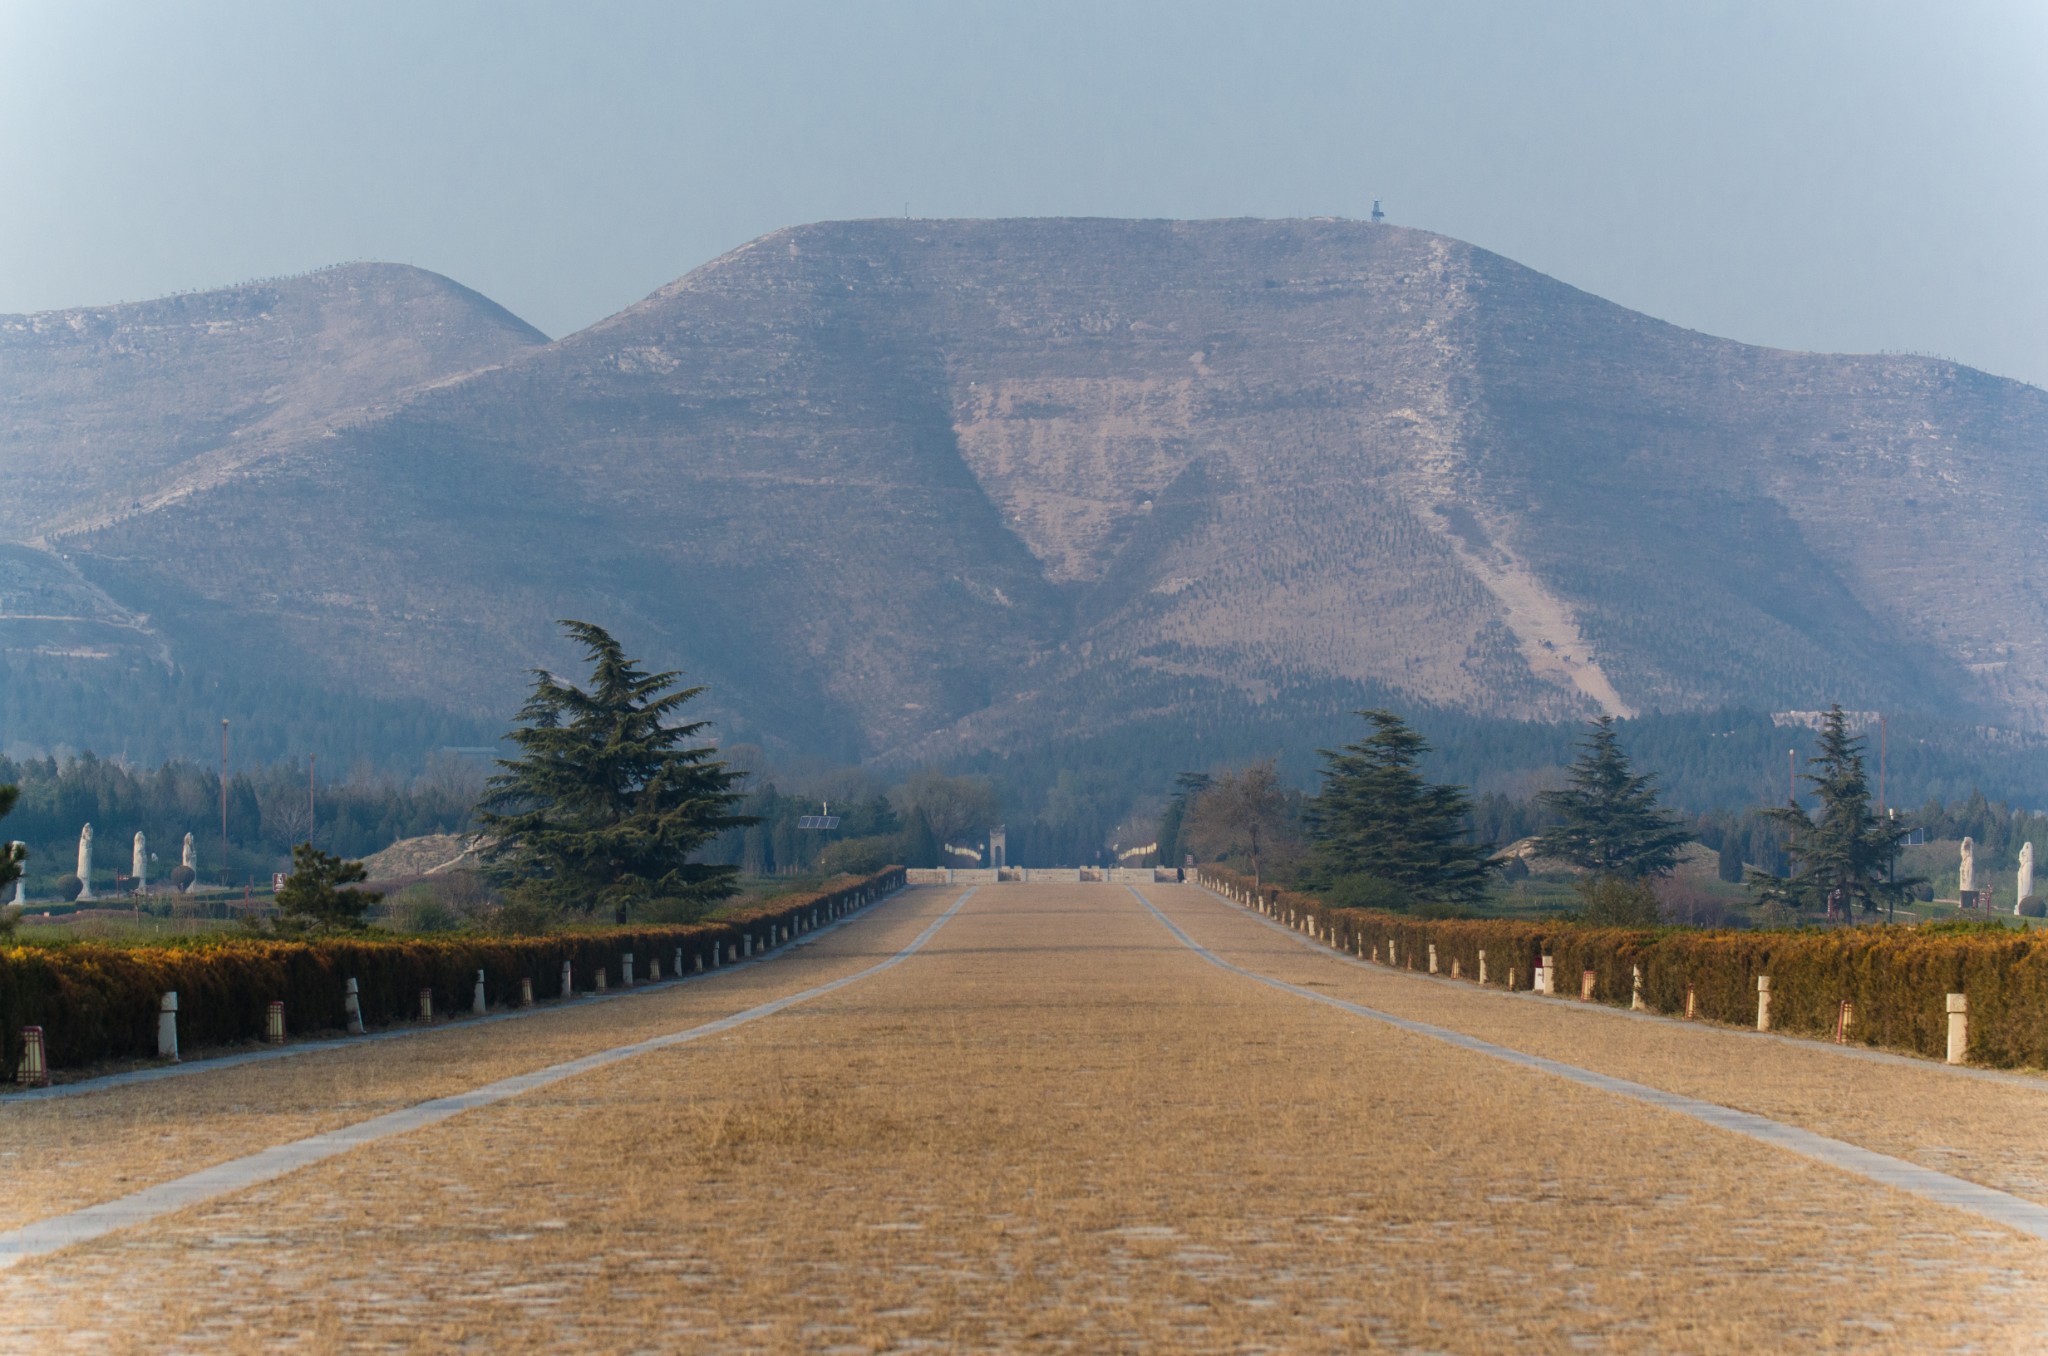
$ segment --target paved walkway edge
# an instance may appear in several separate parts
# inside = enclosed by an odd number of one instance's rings
[[[1578,1084],[1659,1107],[1955,1209],[1963,1210],[2000,1225],[2048,1242],[2048,1207],[1975,1183],[1763,1117],[1504,1047],[1460,1032],[1404,1018],[1267,976],[1224,959],[1193,940],[1133,885],[1130,893],[1184,946],[1217,967],[1275,989],[1463,1049],[1557,1076]]]
[[[892,968],[922,949],[976,891],[970,887],[900,951],[865,969],[685,1030],[617,1047],[487,1084],[463,1093],[432,1099],[352,1125],[247,1155],[108,1202],[40,1220],[0,1234],[0,1269],[121,1230],[247,1187],[266,1182],[366,1144],[415,1130],[630,1058],[718,1034],[838,990]]]
[[[899,887],[838,918],[747,959],[723,963],[715,969],[645,982],[632,988],[597,992],[587,991],[521,1008],[508,1008],[480,1015],[458,1012],[432,1025],[398,1025],[358,1035],[316,1036],[272,1048],[221,1055],[200,1055],[177,1063],[98,1075],[39,1088],[0,1091],[0,1111],[14,1104],[83,1095],[126,1086],[222,1070],[248,1064],[354,1048],[364,1044],[447,1034],[493,1023],[520,1020],[603,1002],[630,999],[667,991],[678,984],[717,977],[775,959],[866,916],[875,907],[903,891]]]

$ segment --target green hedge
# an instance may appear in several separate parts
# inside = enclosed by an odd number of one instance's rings
[[[1851,1042],[1942,1058],[1947,1050],[1946,994],[1963,993],[1969,1002],[1969,1062],[2000,1067],[2048,1068],[2048,933],[1928,934],[1912,928],[1867,926],[1822,930],[1703,931],[1673,928],[1636,930],[1510,919],[1432,920],[1382,912],[1328,908],[1313,896],[1267,886],[1255,897],[1250,880],[1216,868],[1203,868],[1198,877],[1211,888],[1282,918],[1336,932],[1335,946],[1369,955],[1395,941],[1402,968],[1426,969],[1428,945],[1437,946],[1440,973],[1447,975],[1455,958],[1468,981],[1476,977],[1479,950],[1486,950],[1489,984],[1504,986],[1512,967],[1517,988],[1527,990],[1539,956],[1553,956],[1559,997],[1577,998],[1583,970],[1596,972],[1596,1001],[1626,1007],[1631,1000],[1632,968],[1641,966],[1647,1008],[1682,1016],[1688,986],[1692,987],[1701,1019],[1755,1027],[1757,976],[1771,976],[1773,1031],[1832,1038],[1841,1000],[1852,1003]]]
[[[436,1014],[469,1010],[477,970],[484,971],[487,998],[494,1007],[517,1003],[521,979],[531,979],[536,1000],[561,997],[561,964],[571,962],[576,987],[589,990],[600,967],[617,986],[624,953],[635,955],[637,978],[658,958],[666,976],[680,946],[687,966],[752,936],[758,951],[775,928],[806,929],[902,888],[903,869],[890,868],[838,889],[773,899],[737,916],[689,926],[629,927],[525,937],[467,936],[381,940],[366,936],[304,941],[243,939],[178,947],[122,947],[94,944],[0,949],[0,1067],[10,1078],[21,1057],[23,1026],[41,1025],[50,1068],[75,1069],[105,1060],[155,1057],[160,996],[178,993],[180,1043],[190,1049],[262,1038],[269,1002],[282,1000],[292,1033],[342,1029],[345,980],[357,979],[364,1021],[373,1026],[417,1019],[419,990],[432,989]]]

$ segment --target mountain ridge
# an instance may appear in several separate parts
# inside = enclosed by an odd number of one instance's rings
[[[225,649],[373,692],[503,712],[528,666],[566,662],[549,620],[591,615],[711,684],[719,717],[737,737],[873,760],[942,759],[1151,718],[1205,722],[1224,709],[1321,709],[1336,691],[1521,719],[1727,705],[1920,707],[2048,730],[2048,597],[2042,594],[2048,395],[1925,357],[1814,355],[1735,344],[1632,312],[1471,245],[1407,228],[1332,221],[1050,219],[818,223],[776,231],[698,268],[588,329],[399,391],[390,406],[273,438],[260,461],[113,522],[48,538],[106,598],[169,627],[171,650]],[[1990,536],[2002,555],[1950,548]]]

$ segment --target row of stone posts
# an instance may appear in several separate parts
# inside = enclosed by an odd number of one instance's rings
[[[761,954],[855,911],[886,895],[876,887],[864,887],[845,899],[837,899],[794,916],[789,923],[767,922],[759,933]],[[28,1025],[24,1031],[24,1054],[16,1073],[18,1083],[39,1086],[49,1082],[43,1028]],[[178,1027],[179,997],[173,990],[161,995],[158,1018],[158,1058],[171,1063],[180,1062]],[[345,981],[343,1007],[346,1030],[351,1035],[365,1034],[358,979],[349,976]],[[282,1045],[286,1038],[284,1002],[271,1001],[266,1012],[265,1041]],[[756,933],[751,927],[743,932],[739,944],[726,944],[728,963],[755,956]],[[479,1017],[487,1012],[486,973],[479,968],[473,983],[470,1012]],[[633,951],[620,956],[620,972],[624,988],[635,986],[636,962]],[[574,962],[563,961],[561,973],[562,998],[574,998]],[[433,1019],[432,989],[424,988],[419,991],[419,1020],[430,1023]],[[529,1009],[535,1004],[532,978],[521,977],[518,1006]],[[685,946],[674,947],[670,979],[679,980],[685,976]],[[648,961],[644,980],[649,984],[663,979],[659,956]],[[607,992],[607,966],[595,971],[593,993]],[[705,951],[693,951],[693,973],[706,971]],[[720,943],[709,947],[709,969],[720,966]]]
[[[1197,875],[1196,882],[1242,906],[1249,907],[1335,947],[1341,946],[1334,926],[1319,926],[1311,915],[1278,908],[1277,899],[1227,882]],[[1946,995],[1947,1034],[1946,1063],[1957,1066],[1966,1062],[1968,1042],[1966,995],[1954,993]],[[1553,997],[1557,991],[1554,957],[1544,953],[1531,973],[1531,993]],[[1756,978],[1756,1031],[1771,1032],[1772,977],[1762,974]],[[1631,965],[1630,1011],[1647,1012],[1643,971],[1639,965]],[[1845,999],[1840,1003],[1834,1041],[1846,1045],[1854,1009]],[[1579,1001],[1592,1003],[1597,995],[1598,977],[1595,969],[1582,970]],[[1477,983],[1484,987],[1488,981],[1487,951],[1477,950]],[[1684,1017],[1693,1021],[1698,1015],[1695,989],[1687,985]],[[1386,965],[1399,969],[1398,939],[1386,938]],[[1427,973],[1440,974],[1436,944],[1427,945]],[[1359,958],[1368,957],[1368,944],[1361,935],[1352,939]],[[1451,978],[1461,978],[1459,961],[1452,960]],[[1516,987],[1516,970],[1509,968],[1508,989]],[[1376,964],[1379,960],[1379,946],[1371,945],[1369,955]]]

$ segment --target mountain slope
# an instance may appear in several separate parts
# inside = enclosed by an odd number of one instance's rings
[[[1629,312],[1468,245],[1424,232],[1343,222],[832,222],[764,236],[587,331],[411,395],[392,412],[268,439],[264,457],[126,517],[51,534],[82,578],[193,649],[385,694],[503,712],[530,664],[564,660],[549,621],[568,614],[607,621],[637,649],[710,682],[727,731],[841,757],[944,757],[1156,722],[1279,721],[1377,697],[1515,718],[1727,705],[1917,707],[2048,730],[2048,394],[1931,360],[1789,354],[1702,336]]]

